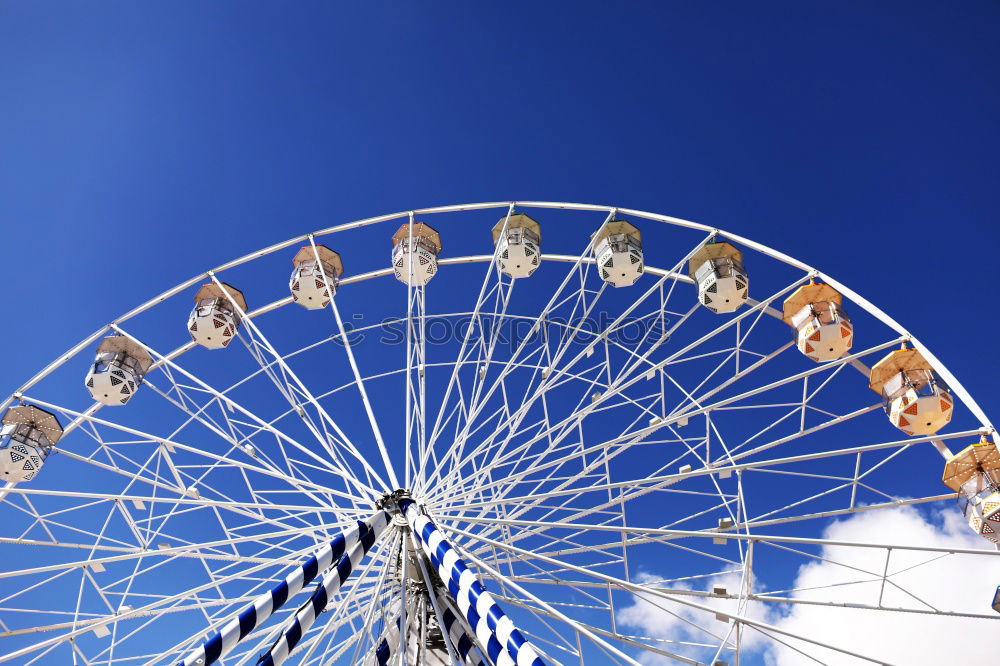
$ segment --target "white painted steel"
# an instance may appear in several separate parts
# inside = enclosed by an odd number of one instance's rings
[[[18,588],[0,601],[15,614],[33,589],[72,580],[67,604],[0,631],[0,663],[63,658],[108,665],[121,658],[152,665],[160,656],[132,648],[171,617],[197,613],[206,631],[266,589],[279,568],[293,565],[319,541],[351,520],[366,517],[382,494],[404,486],[447,532],[550,662],[582,663],[587,659],[632,663],[653,654],[684,663],[740,658],[744,630],[808,652],[830,650],[872,661],[846,644],[834,645],[761,620],[750,612],[752,604],[787,604],[987,620],[993,615],[912,604],[900,606],[809,598],[797,589],[765,594],[753,588],[754,572],[771,550],[809,562],[822,548],[885,553],[885,563],[871,575],[884,589],[896,589],[889,560],[907,553],[992,561],[996,550],[912,545],[889,536],[877,543],[779,533],[784,526],[819,525],[832,518],[952,500],[954,493],[899,497],[878,480],[888,465],[934,447],[943,455],[994,427],[960,382],[910,333],[867,300],[827,275],[774,249],[716,228],[663,215],[607,206],[550,202],[497,202],[421,209],[346,222],[269,246],[193,277],[129,311],[58,357],[3,402],[3,408],[21,401],[59,413],[68,436],[53,451],[74,464],[123,483],[122,492],[45,487],[44,479],[0,490],[5,509],[35,521],[24,533],[0,535],[0,546],[77,554],[54,562],[20,562],[0,574]],[[187,366],[194,341],[160,354],[132,334],[132,319],[231,269],[302,243],[316,251],[316,238],[408,221],[412,232],[415,217],[488,210],[558,209],[596,214],[580,232],[580,253],[541,255],[544,272],[517,280],[498,258],[505,241],[488,254],[433,258],[438,280],[406,279],[403,356],[392,369],[369,372],[338,303],[342,290],[394,274],[391,266],[316,285],[333,317],[333,335],[297,349],[279,349],[266,318],[293,302],[290,295],[245,313],[230,297],[254,370],[218,387]],[[382,635],[375,628],[392,608],[401,608],[400,647],[420,644],[450,601],[407,581],[431,576],[423,559],[413,568],[405,555],[412,537],[397,523],[388,544],[345,586],[289,658],[307,664],[356,662]],[[860,404],[839,410],[819,401],[844,371],[865,373],[874,355],[904,341],[920,350],[976,424],[896,441],[882,435],[801,453],[788,448],[860,422],[881,408],[859,383]],[[129,424],[127,405],[107,416],[99,403],[73,408],[41,391],[44,382],[110,330],[139,343],[154,358],[142,397],[170,406],[184,423],[169,432]],[[795,341],[778,339],[765,349],[750,345],[780,316],[780,300],[810,277],[827,283],[889,332],[835,359],[791,371],[781,365]],[[726,240],[799,272],[769,293],[758,287],[769,266],[760,259],[751,267],[756,293],[738,313],[722,315],[691,341],[669,344],[699,317],[686,262],[709,239]],[[669,250],[681,259],[667,269],[644,264],[666,251],[644,243],[640,285],[606,290],[587,237],[621,215],[704,234],[702,241]],[[522,340],[506,354],[496,330],[475,339],[469,326],[452,360],[435,359],[428,348],[428,322],[434,316],[529,324],[534,333],[560,313],[570,313],[549,344]],[[697,641],[654,640],[622,625],[617,611],[632,599],[725,618],[727,625],[697,627]],[[474,304],[465,312],[437,316],[428,309],[428,294],[443,287],[451,266],[481,265],[486,269]],[[318,349],[336,337],[350,373],[318,391],[292,370],[293,360]],[[678,572],[657,583],[637,582],[631,575],[652,547],[696,558],[705,568]],[[763,510],[747,503],[747,484],[761,476],[815,485]],[[194,563],[208,579],[161,593],[135,592],[132,581],[149,581],[175,563]],[[389,380],[404,386],[401,454],[379,414],[377,390]],[[269,647],[294,613],[293,602],[274,625],[256,627],[238,644],[226,643],[241,664]],[[556,267],[567,272],[543,305],[528,315],[516,312],[516,295]],[[182,545],[163,541],[184,516],[213,517],[220,534]],[[329,404],[356,391],[368,430],[362,438],[340,425]],[[774,410],[777,422],[733,438],[722,423],[740,410]],[[659,525],[641,524],[633,507],[655,498],[671,498],[679,508]],[[627,343],[614,335],[636,317],[664,317],[661,333]],[[245,390],[260,382],[278,392],[284,412],[262,416]],[[621,293],[629,297],[598,330],[587,330],[583,323]],[[735,575],[724,595],[696,589],[691,582]],[[225,470],[241,480],[240,496],[229,497],[214,476]],[[205,632],[172,638],[171,654],[189,653]],[[678,381],[680,369],[697,362],[707,367],[698,383]],[[201,445],[184,430],[195,425],[226,450]],[[447,635],[435,659],[459,663]],[[108,536],[112,519],[126,526],[130,540]],[[628,468],[638,451],[654,452],[645,468]],[[586,437],[595,422],[614,423],[617,430]],[[734,601],[734,611],[711,605],[718,598]],[[430,375],[440,378],[444,394],[431,391]],[[126,451],[152,450],[136,463]],[[567,414],[562,405],[571,390],[576,401]],[[85,511],[104,518],[73,523]],[[779,424],[795,425],[790,433],[770,429]],[[74,540],[54,538],[73,529]],[[105,605],[95,612],[91,594]],[[37,635],[30,645],[13,641]]]

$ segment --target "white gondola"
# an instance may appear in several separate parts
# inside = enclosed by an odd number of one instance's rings
[[[693,254],[689,262],[689,276],[697,283],[699,302],[714,313],[732,313],[747,301],[749,280],[742,262],[742,252],[727,242],[712,242],[706,244]]]
[[[16,483],[32,480],[42,467],[51,449],[61,438],[63,430],[57,419],[53,414],[34,406],[10,407],[2,418],[2,428],[0,428],[0,481]]]
[[[396,278],[408,286],[422,286],[427,284],[437,271],[438,256],[442,248],[440,236],[432,227],[420,222],[402,225],[393,236],[392,265]]]
[[[310,310],[322,309],[327,306],[335,294],[339,280],[344,271],[342,261],[339,254],[323,245],[317,245],[314,250],[312,245],[302,247],[293,259],[294,268],[290,280],[289,287],[294,302]]]
[[[541,234],[540,225],[528,215],[520,214],[513,214],[508,217],[501,218],[492,230],[493,241],[497,249],[497,262],[501,271],[513,278],[522,278],[530,276],[541,263]]]
[[[807,357],[818,362],[830,361],[841,357],[849,351],[853,342],[853,327],[851,321],[842,308],[842,295],[827,284],[814,284],[801,286],[783,303],[783,321],[795,330],[797,347]]]
[[[224,283],[217,284],[213,282],[202,286],[195,295],[195,307],[189,316],[188,329],[193,340],[198,344],[208,349],[223,349],[234,339],[241,320],[241,312],[246,312],[246,301],[242,293],[237,289]]]
[[[950,488],[958,493],[959,504],[971,529],[981,536],[995,544],[1000,543],[1000,453],[997,449],[996,444],[983,437],[981,441],[966,448],[949,458],[945,466],[942,481]]]
[[[892,424],[910,436],[925,436],[934,434],[950,422],[953,410],[954,400],[943,382],[917,349],[900,349],[892,352],[873,366],[870,375],[870,388],[882,396],[885,410]]]
[[[129,338],[119,335],[105,337],[98,346],[95,360],[85,378],[85,385],[93,398],[104,405],[115,406],[126,404],[135,393],[152,364],[153,360],[149,353],[139,344]]]
[[[592,236],[592,248],[602,280],[615,287],[623,287],[632,285],[643,275],[644,267],[641,233],[638,228],[626,221],[616,220],[608,223]]]

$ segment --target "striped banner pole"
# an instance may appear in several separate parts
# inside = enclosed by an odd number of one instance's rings
[[[386,511],[380,510],[366,521],[359,521],[349,530],[340,534],[319,549],[305,562],[270,591],[259,596],[237,616],[225,624],[222,629],[186,657],[178,666],[208,666],[215,663],[231,650],[234,646],[279,609],[334,562],[363,542],[369,543],[365,551],[385,529],[390,520]]]
[[[444,538],[441,532],[428,517],[421,513],[412,499],[402,498],[398,503],[419,543],[445,583],[457,606],[473,629],[479,645],[484,646],[491,662],[497,666],[545,666],[537,651],[526,639],[465,564],[456,551]]]
[[[319,614],[323,612],[329,600],[343,585],[373,545],[378,534],[373,530],[366,534],[350,549],[343,555],[332,570],[325,575],[309,599],[297,612],[282,634],[265,655],[258,659],[257,663],[261,666],[280,666],[287,658],[315,622]],[[388,516],[383,510],[380,522],[383,530],[388,520]]]
[[[443,630],[447,633],[454,647],[464,666],[489,666],[487,661],[483,657],[480,649],[462,618],[460,613],[451,600],[441,594],[442,602],[444,606],[442,617],[444,624]]]

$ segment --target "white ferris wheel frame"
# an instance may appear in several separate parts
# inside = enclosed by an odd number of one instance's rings
[[[337,225],[308,234],[301,235],[245,255],[189,279],[134,308],[88,336],[33,376],[0,405],[1,411],[22,398],[36,385],[69,360],[87,349],[109,331],[129,335],[124,326],[125,322],[206,279],[218,282],[217,274],[240,265],[302,243],[308,243],[314,247],[318,239],[340,232],[398,220],[408,220],[412,223],[415,216],[493,209],[512,211],[515,206],[531,209],[561,209],[604,213],[611,219],[617,214],[676,226],[705,233],[708,237],[728,240],[797,269],[832,286],[857,306],[898,334],[898,338],[881,347],[887,348],[904,341],[920,351],[948,385],[953,393],[980,424],[980,429],[952,433],[942,437],[935,436],[911,438],[872,445],[852,447],[824,453],[806,454],[761,462],[733,462],[727,467],[690,470],[683,475],[687,478],[726,471],[737,472],[758,466],[820,458],[824,456],[845,455],[928,442],[933,444],[943,457],[948,458],[952,454],[944,440],[992,434],[996,430],[984,412],[965,388],[931,352],[902,326],[876,306],[832,277],[776,250],[724,230],[668,216],[620,207],[556,202],[519,201],[515,202],[494,202],[425,208],[362,219]],[[647,538],[670,537],[701,537],[710,536],[714,539],[737,540],[751,545],[756,541],[784,544],[845,546],[903,551],[909,550],[922,552],[989,556],[999,554],[979,549],[923,547],[881,543],[841,542],[830,540],[755,534],[721,530],[710,533],[672,529],[633,528],[627,525],[617,527],[601,524],[570,522],[526,520],[515,518],[502,518],[470,517],[463,514],[462,519],[497,528],[519,528],[540,530],[558,528],[574,530],[583,528],[619,536],[624,541],[626,534],[641,531]],[[525,551],[499,538],[493,539],[456,528],[449,528],[453,535],[505,550],[510,555],[529,556],[540,562],[545,562],[564,571],[574,571],[596,579],[595,587],[616,585],[616,589],[630,591],[638,597],[645,595],[660,597],[663,601],[678,602],[692,608],[727,616],[732,622],[729,631],[738,633],[740,626],[751,627],[779,642],[776,634],[803,641],[869,661],[876,661],[844,648],[825,644],[738,613],[729,612],[694,601],[700,595],[690,594],[687,598],[679,597],[676,593],[658,594],[647,587],[570,565],[559,559]],[[520,584],[530,581],[507,576],[499,572],[496,559],[491,563],[482,557],[467,550],[466,555],[482,572],[503,579],[510,588],[523,595],[521,603],[528,599],[532,607],[554,621],[560,621],[575,630],[577,642],[582,634],[607,655],[613,655],[623,663],[639,663],[606,641],[607,638],[618,640],[623,646],[628,644],[623,635],[612,631],[597,632],[595,628],[573,620],[567,614],[533,594]],[[349,345],[344,345],[355,379],[333,390],[341,390],[354,385],[361,391],[361,398],[383,459],[388,480],[383,480],[376,470],[369,468],[371,475],[367,481],[356,480],[357,488],[362,491],[362,501],[379,490],[368,484],[373,477],[390,489],[424,483],[424,478],[409,478],[411,464],[408,459],[405,484],[398,481],[388,457],[387,448],[381,438],[378,424],[364,386],[373,376],[362,376]],[[382,569],[382,578],[376,577],[379,585],[378,589],[362,589],[360,584],[350,588],[335,616],[343,621],[368,615],[366,627],[370,628],[371,612],[366,613],[361,603],[363,598],[375,599],[379,595],[390,558],[384,552],[367,562],[363,577]],[[423,423],[424,407],[421,403],[419,428],[407,426],[407,434],[419,440],[414,446],[408,442],[405,453],[417,452],[422,460],[414,462],[422,472],[427,461],[427,424]],[[156,354],[155,368],[165,367],[184,376],[190,381],[199,382],[198,378],[185,371],[173,362],[195,346],[195,342],[189,342],[165,354]],[[408,302],[410,310],[405,320],[408,326],[422,325],[425,320],[423,305],[423,290],[408,287]],[[51,643],[52,647],[72,637],[129,616],[127,612],[121,616],[107,619],[103,625],[100,621],[75,623],[69,633],[58,636],[61,641]],[[78,413],[65,429],[66,434],[84,423],[109,424],[95,415],[101,406],[95,403],[85,411]],[[398,369],[393,372],[405,372],[410,383],[413,369],[422,364],[423,358],[408,333],[407,340],[407,367]],[[243,319],[253,328],[255,318],[291,303],[293,299],[289,296],[244,313]],[[439,258],[439,264],[443,266],[458,264],[494,262],[496,255],[483,254]],[[584,252],[580,255],[542,254],[543,261],[583,264],[593,263],[595,259]],[[933,501],[954,497],[955,493],[944,493],[939,495],[911,500],[899,500],[857,509],[857,511]],[[343,278],[339,283],[344,286],[380,277],[392,276],[392,268],[386,268]],[[261,331],[254,329],[262,344],[271,354],[272,362],[281,366],[294,382],[298,382],[290,368],[283,362],[285,358],[272,347]],[[692,279],[683,273],[645,265],[644,273],[691,284]],[[415,403],[425,401],[422,384],[407,390],[407,415],[417,409]],[[225,502],[182,496],[173,501],[180,505],[215,505],[224,506]],[[202,389],[230,407],[236,405],[226,393],[218,391],[203,383],[199,383]],[[780,603],[823,603],[794,600],[787,597],[754,595],[753,600]],[[10,492],[30,497],[34,491],[9,484],[0,493],[1,500]],[[330,301],[340,335],[346,339],[344,325],[334,300]],[[90,558],[89,562],[100,564],[130,557],[127,553],[100,558]],[[361,516],[365,512],[356,502],[352,502],[352,507],[338,507],[336,510]],[[564,496],[575,491],[568,489],[552,491],[538,495],[539,499]],[[859,353],[843,360],[864,373],[868,369],[855,357],[863,355]],[[323,633],[314,638],[305,659],[309,659],[319,648]],[[32,650],[20,650],[0,657],[2,661],[26,656]],[[164,555],[184,556],[184,547],[160,549]],[[72,413],[65,408],[33,398],[31,403]],[[780,313],[768,304],[755,303],[769,315],[780,317]],[[754,522],[753,527],[780,524],[783,518]],[[682,662],[699,663],[663,649],[659,654],[666,654]],[[665,486],[680,476],[667,474],[659,478]],[[283,434],[266,423],[260,423],[261,428],[270,430],[279,438]],[[609,476],[607,485],[609,490],[614,487],[623,488],[628,482],[612,483]],[[308,394],[304,397],[322,412],[316,397]],[[983,619],[990,617],[983,614],[948,614]],[[742,609],[750,597],[741,590],[739,597]],[[254,509],[253,505],[234,503],[230,508]],[[254,564],[261,568],[276,562],[272,558]],[[169,446],[185,449],[183,442],[166,441]],[[504,601],[518,607],[518,599],[504,596]],[[96,500],[109,498],[99,493],[90,493],[90,497]],[[716,656],[720,655],[728,638],[728,633],[720,644]],[[354,644],[348,643],[337,647],[342,654]],[[121,498],[140,502],[144,499],[141,495]],[[298,561],[290,556],[283,564],[293,565]],[[290,531],[299,534],[307,533],[308,527]],[[267,509],[282,508],[279,504],[266,504]],[[293,511],[302,508],[296,505],[288,505],[288,510]],[[477,508],[476,502],[469,502],[465,508]],[[473,314],[481,305],[483,296],[482,292]],[[395,548],[399,539],[393,538],[390,548]],[[897,609],[903,612],[921,612],[913,609]],[[467,454],[467,458],[477,454],[475,450]],[[140,431],[134,430],[135,435],[145,435]],[[888,580],[883,572],[883,585]],[[874,350],[868,349],[862,353],[869,354]],[[584,585],[579,580],[574,585]],[[436,433],[431,432],[432,442]],[[435,498],[432,492],[427,498]],[[134,617],[142,615],[138,610]],[[453,509],[444,509],[445,514]],[[345,495],[341,499],[352,499]],[[329,423],[336,427],[331,418]],[[225,462],[233,462],[226,457]]]

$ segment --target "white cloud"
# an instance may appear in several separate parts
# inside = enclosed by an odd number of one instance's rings
[[[729,622],[718,620],[714,614],[698,610],[682,604],[672,603],[651,596],[634,597],[631,605],[619,609],[615,617],[619,623],[628,627],[637,635],[664,640],[658,646],[663,650],[702,660],[708,660],[716,654],[716,649],[708,644],[716,646],[726,637],[730,629]],[[769,610],[756,604],[739,612],[737,600],[723,599],[700,596],[689,596],[690,600],[701,605],[766,621],[765,613]],[[695,590],[709,592],[715,586],[722,586],[734,594],[740,589],[741,579],[740,574],[725,574],[702,582],[701,586],[691,586],[680,584],[669,584],[670,590]],[[641,662],[648,664],[674,664],[678,662],[667,657],[647,653],[642,655]],[[744,634],[744,645],[749,649],[756,647],[763,648],[764,638],[758,634]],[[634,582],[644,584],[656,584],[662,577],[645,572],[633,577]],[[729,656],[724,652],[718,658],[726,660]]]
[[[904,666],[936,666],[966,663],[993,663],[996,654],[995,637],[1000,636],[1000,619],[988,620],[802,605],[791,607],[754,603],[742,615],[889,663]],[[943,610],[992,615],[989,604],[1000,579],[1000,557],[950,555],[937,559],[937,554],[894,550],[889,567],[892,581],[923,601]],[[820,555],[827,561],[813,560],[800,566],[790,587],[802,590],[794,596],[814,600],[877,605],[881,592],[883,606],[922,607],[921,603],[896,587],[875,582],[856,584],[859,579],[870,578],[856,569],[881,574],[885,563],[885,550],[826,546]],[[936,547],[988,549],[992,545],[971,532],[955,508],[948,507],[928,520],[912,506],[892,510],[861,513],[829,525],[822,537],[835,541],[889,543]],[[636,633],[676,641],[707,643],[707,635],[648,601],[634,597],[633,604],[618,611],[618,621]],[[773,666],[800,666],[811,661],[752,630],[743,630],[745,653],[744,663],[763,663]],[[830,666],[853,666],[869,662],[782,637]],[[662,604],[682,618],[720,634],[727,626],[712,615],[674,605]],[[705,661],[713,652],[691,646],[673,646],[677,652]],[[735,601],[694,598],[700,604],[735,611]],[[731,574],[701,586],[706,590],[719,582],[736,591],[739,578]],[[645,657],[649,664],[675,662]],[[656,579],[651,575],[645,575],[645,583]],[[767,593],[758,586],[756,593]]]
[[[990,637],[1000,636],[1000,621],[798,605],[776,622],[778,626],[891,663],[909,666],[992,662],[997,649]],[[1000,582],[1000,557],[950,555],[915,567],[937,556],[927,553],[894,551],[889,570],[892,581],[935,608],[988,615],[993,591]],[[909,544],[923,546],[987,549],[992,545],[971,532],[956,509],[948,507],[928,521],[915,508],[908,507],[887,511],[866,512],[832,524],[823,535],[830,540]],[[858,580],[858,573],[835,564],[816,561],[799,569],[794,585],[800,589]],[[884,551],[841,547],[825,547],[821,556],[843,564],[880,573],[885,565]],[[877,605],[882,584],[875,583],[830,588],[802,595],[808,598]],[[886,606],[922,607],[912,597],[895,587],[887,586],[881,602]],[[804,658],[781,647],[768,650],[768,663],[778,666],[799,666]],[[816,655],[831,666],[864,663],[856,659],[823,650]]]

